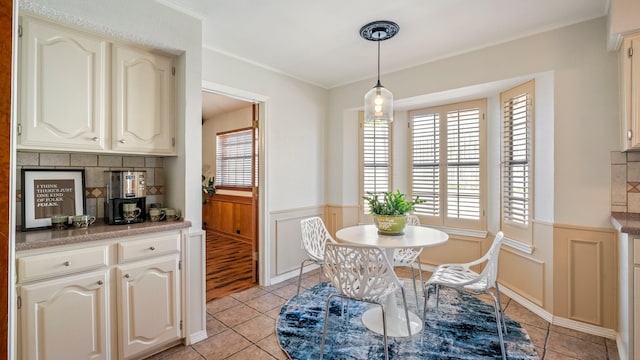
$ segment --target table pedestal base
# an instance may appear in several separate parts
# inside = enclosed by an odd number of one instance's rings
[[[385,314],[387,322],[387,335],[393,337],[405,337],[409,336],[407,329],[407,324],[404,310],[396,308],[399,311],[393,316],[394,314],[387,310]],[[379,306],[375,306],[367,311],[362,315],[362,321],[365,327],[372,331],[382,335],[384,334],[381,309]],[[419,316],[409,310],[409,312],[411,335],[415,335],[421,331],[423,326],[422,321]]]

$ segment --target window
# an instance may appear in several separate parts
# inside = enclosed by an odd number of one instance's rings
[[[360,162],[361,166],[360,197],[361,210],[360,217],[369,213],[368,205],[362,200],[362,196],[369,192],[380,194],[391,190],[391,129],[389,123],[385,121],[375,122],[364,122],[363,112],[359,112],[360,136]]]
[[[484,211],[486,199],[485,182],[485,125],[486,100],[482,99],[468,102],[410,111],[409,138],[410,145],[409,176],[412,197],[418,196],[426,202],[417,206],[415,212],[425,224],[480,230],[484,230],[486,226]]]
[[[253,152],[253,130],[249,128],[216,134],[216,187],[222,187],[247,188],[252,186]]]
[[[531,243],[532,233],[531,226],[533,190],[533,153],[532,149],[534,89],[534,82],[533,80],[501,93],[501,100],[503,115],[502,179],[501,193],[502,197],[502,229],[507,237],[524,242]]]

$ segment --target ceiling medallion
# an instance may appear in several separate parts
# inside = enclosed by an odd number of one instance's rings
[[[371,41],[383,41],[393,37],[397,34],[399,30],[399,26],[395,22],[384,20],[379,20],[367,24],[363,26],[360,30],[360,36],[365,39]]]

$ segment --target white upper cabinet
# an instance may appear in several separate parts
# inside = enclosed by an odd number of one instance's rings
[[[126,46],[114,45],[113,52],[114,71],[113,108],[114,115],[112,149],[128,152],[157,153],[165,154],[174,152],[175,142],[175,69],[172,59],[140,49]]]
[[[621,121],[623,136],[622,142],[623,146],[623,150],[640,150],[640,33],[634,35],[625,37],[622,45],[619,51],[620,65],[620,81],[621,91],[620,95]]]
[[[157,51],[117,43],[67,27],[36,18],[23,16],[21,20],[20,62],[20,104],[18,149],[46,151],[78,151],[151,155],[175,155],[176,111],[175,58]]]
[[[108,43],[104,40],[43,21],[26,17],[22,19],[20,77],[20,116],[19,143],[21,148],[36,149],[51,147],[60,149],[83,150],[104,150],[106,145],[105,128],[107,96],[107,61]]]

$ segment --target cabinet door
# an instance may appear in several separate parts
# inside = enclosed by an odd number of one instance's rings
[[[108,45],[106,41],[40,20],[24,17],[22,21],[22,31],[20,55],[21,72],[20,83],[20,111],[19,148],[85,150],[104,150],[107,143],[105,137],[106,126],[107,78],[106,60]]]
[[[620,61],[619,70],[621,92],[620,99],[620,104],[622,119],[621,123],[623,132],[623,150],[634,149],[640,149],[640,34],[625,37],[622,45],[620,49],[619,57]]]
[[[21,301],[20,313],[21,325],[21,333],[18,338],[21,343],[22,359],[109,359],[109,327],[106,315],[108,311],[108,272],[104,271],[68,277],[22,286],[18,289]]]
[[[147,260],[119,266],[116,271],[118,282],[118,295],[119,339],[118,343],[119,351],[119,359],[125,359],[159,345],[181,338],[180,313],[180,291],[178,267],[178,256]]]
[[[631,123],[631,127],[633,131],[632,148],[636,149],[640,149],[640,34],[633,36],[629,39],[632,57],[627,54],[630,64],[630,94],[628,95],[629,99],[629,116]]]
[[[172,58],[140,49],[118,45],[114,45],[114,108],[114,124],[112,142],[112,149],[117,151],[140,153],[175,154],[175,85],[174,66]]]

